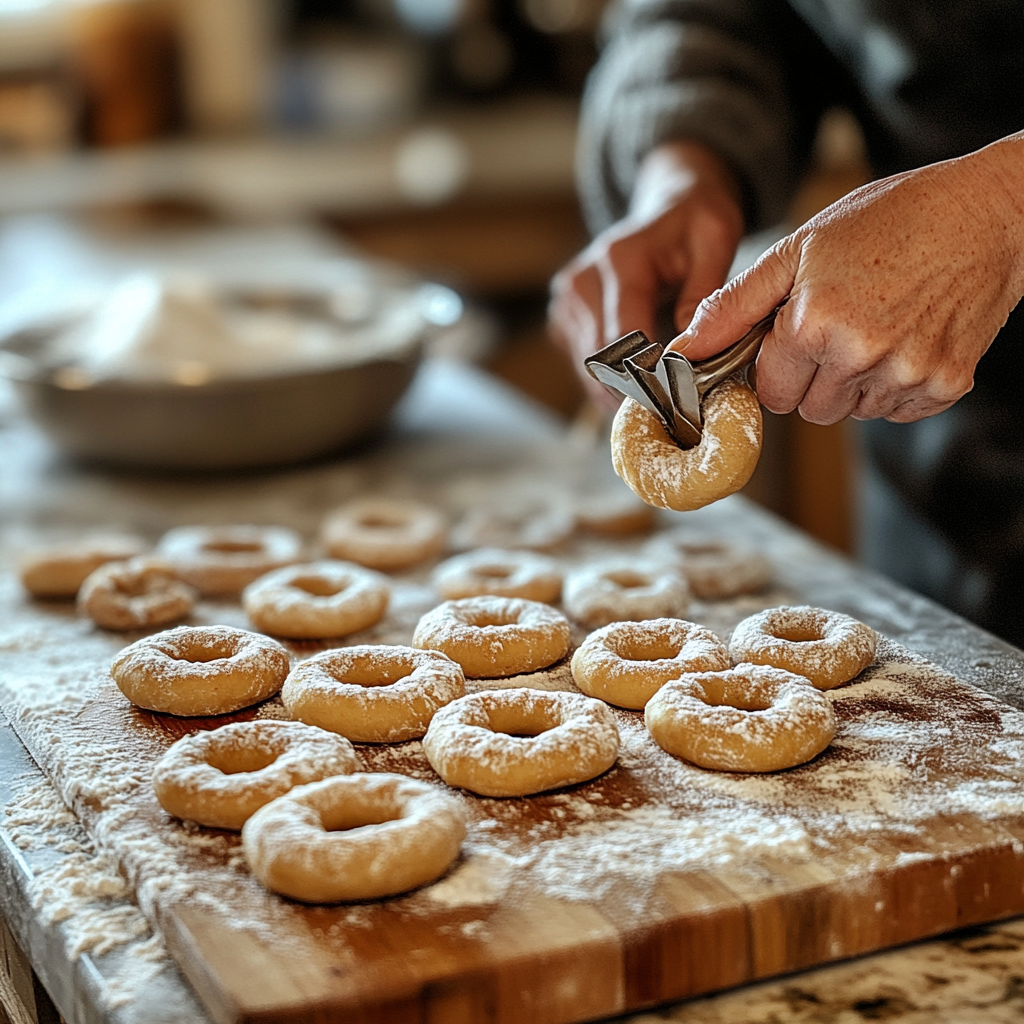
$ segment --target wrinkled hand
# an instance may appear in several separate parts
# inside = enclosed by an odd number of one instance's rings
[[[733,343],[788,296],[757,360],[757,391],[762,404],[778,414],[797,409],[811,423],[831,424],[851,415],[859,419],[883,417],[895,422],[910,422],[944,411],[972,388],[974,368],[1024,292],[1024,132],[969,155],[884,179],[852,192],[773,247],[751,269],[702,302],[688,329],[670,345],[693,359],[704,359]]]
[[[583,373],[582,359],[632,330],[641,330],[654,340],[656,310],[666,287],[678,290],[674,313],[677,331],[685,329],[700,301],[724,282],[743,231],[743,219],[736,186],[729,171],[712,152],[697,143],[670,143],[652,152],[641,166],[628,215],[601,234],[553,279],[549,319],[553,336],[567,349],[592,393],[606,404],[612,401],[609,392]]]

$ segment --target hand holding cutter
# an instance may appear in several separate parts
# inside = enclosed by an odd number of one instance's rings
[[[589,374],[600,382],[637,401],[660,418],[671,437],[682,448],[693,448],[701,442],[703,428],[700,401],[711,388],[755,359],[764,338],[772,328],[781,305],[751,328],[743,338],[723,351],[707,359],[692,363],[682,354],[650,340],[642,331],[634,331],[586,358],[584,363]]]

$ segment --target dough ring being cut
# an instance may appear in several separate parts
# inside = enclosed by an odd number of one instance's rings
[[[664,684],[687,672],[704,672],[728,669],[731,663],[725,646],[715,634],[704,627],[682,619],[660,618],[641,622],[615,622],[590,634],[572,656],[571,669],[575,684],[585,693],[621,707],[641,710]]]
[[[289,671],[289,655],[280,644],[266,636],[226,626],[183,626],[143,638],[124,648],[113,660],[110,671],[114,681],[131,702],[148,710],[182,716],[205,716],[226,714],[266,699],[279,691]]]
[[[685,450],[676,445],[657,416],[630,398],[624,399],[613,421],[611,440],[612,461],[616,472],[641,499],[656,507],[684,511],[700,508],[735,492],[744,486],[756,467],[762,445],[762,418],[757,396],[743,378],[737,374],[723,381],[708,392],[702,403],[704,424],[702,440],[696,448]]]
[[[460,666],[440,652],[401,646],[361,645],[324,651],[300,663],[288,677],[282,690],[282,699],[291,714],[299,720],[340,734],[355,742],[396,743],[423,736],[433,716],[439,708],[464,694],[464,675]]]
[[[299,785],[358,771],[360,766],[351,743],[339,735],[301,723],[276,720],[257,720],[234,723],[187,736],[174,743],[154,766],[153,785],[159,804],[173,816],[217,828],[239,831],[254,811]]]
[[[413,643],[415,647],[438,650],[459,664],[469,678],[498,678],[532,672],[548,666],[564,657],[571,645],[571,628],[564,615],[547,605],[523,599],[488,596],[479,596],[444,603],[422,616],[414,632]]]
[[[734,661],[774,666],[807,677],[818,689],[827,690],[848,682],[874,661],[877,635],[870,627],[847,615],[807,606],[770,608],[749,617],[738,624],[730,639],[730,653]]]
[[[666,751],[707,769],[737,772],[772,772],[792,767],[810,760],[827,747],[836,733],[836,721],[830,700],[804,677],[769,666],[741,664],[727,671],[686,674],[664,685],[647,704],[644,718],[652,738]]]
[[[457,858],[465,832],[465,812],[457,799],[428,784],[398,774],[377,773],[336,776],[293,789],[255,812],[242,829],[242,847],[253,875],[269,890],[310,904],[382,898],[416,888],[438,879]]]
[[[435,715],[422,744],[429,762],[445,782],[488,797],[522,796],[587,781],[609,769],[618,758],[619,734],[610,709],[602,702],[577,694],[520,688],[472,693],[452,703]]]

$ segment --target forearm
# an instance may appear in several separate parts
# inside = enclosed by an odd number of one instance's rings
[[[739,182],[730,168],[714,150],[699,142],[685,141],[671,141],[658,146],[649,153],[640,164],[630,202],[630,214],[643,218],[653,215],[692,190],[700,182],[712,183],[735,202],[737,210],[741,209],[742,194]]]
[[[776,45],[776,18],[793,18],[786,5],[658,0],[639,0],[631,5],[589,81],[583,104],[578,157],[580,188],[591,229],[598,232],[626,214],[644,159],[657,147],[677,142],[698,144],[718,155],[740,187],[748,228],[774,223],[785,211],[801,167],[806,130],[797,128],[788,92],[786,64]]]

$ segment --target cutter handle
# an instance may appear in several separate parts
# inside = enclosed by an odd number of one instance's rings
[[[763,340],[772,328],[779,311],[789,298],[786,298],[769,314],[758,322],[738,341],[721,352],[704,360],[693,362],[694,383],[701,397],[714,386],[729,376],[752,363],[758,355]]]

